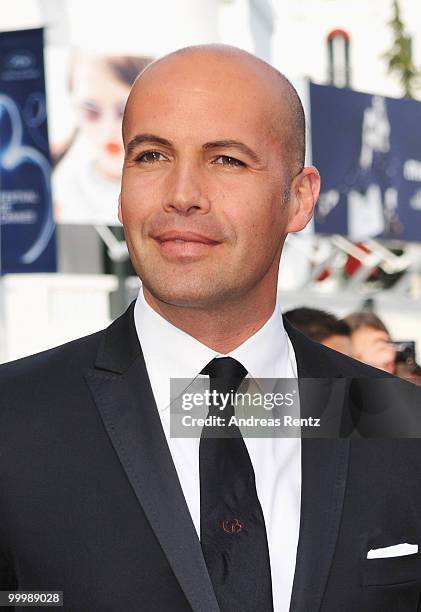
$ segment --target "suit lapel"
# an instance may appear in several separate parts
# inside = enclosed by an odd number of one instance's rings
[[[121,464],[182,589],[194,612],[220,612],[218,607],[203,557],[200,544],[183,494],[160,421],[134,325],[132,305],[128,311],[108,328],[104,341],[98,353],[95,369],[85,375],[107,431]]]
[[[335,549],[340,523],[348,470],[349,440],[343,439],[302,439],[302,474],[300,530],[290,611],[309,610],[316,612],[320,609]],[[285,327],[293,345],[297,361],[299,378],[310,378],[337,377],[341,374],[335,368],[334,361],[326,356],[324,352],[285,322]]]
[[[322,599],[334,553],[339,528],[347,475],[349,440],[305,439],[302,442],[302,482],[300,530],[290,611],[309,610],[313,612],[320,610]]]

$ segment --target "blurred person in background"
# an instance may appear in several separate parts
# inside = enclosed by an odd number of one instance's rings
[[[396,358],[396,350],[388,330],[379,317],[370,311],[355,311],[343,319],[349,326],[351,330],[352,357],[379,369],[394,374],[396,370],[395,360]]]
[[[351,335],[351,330],[348,324],[344,321],[339,319],[334,315],[322,310],[305,307],[295,308],[284,313],[284,317],[296,328],[301,331],[310,338],[346,355],[351,356],[352,350],[350,337]]]
[[[396,349],[396,375],[417,385],[421,385],[421,366],[416,362],[415,341],[400,341],[395,343]]]
[[[69,85],[74,111],[76,128],[66,143],[53,147],[53,155],[55,166],[52,179],[56,221],[69,224],[76,223],[86,224],[99,223],[110,225],[118,224],[116,203],[119,191],[124,152],[121,140],[121,127],[123,112],[130,88],[138,74],[151,60],[145,57],[125,56],[100,56],[78,51],[71,61]]]

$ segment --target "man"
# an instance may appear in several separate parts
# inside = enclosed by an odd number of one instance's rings
[[[332,349],[349,356],[351,355],[351,343],[350,339],[351,333],[351,329],[347,323],[330,313],[317,309],[305,307],[301,307],[284,312],[284,317],[296,328],[312,339]]]
[[[301,105],[290,83],[269,65],[234,48],[206,46],[178,51],[149,66],[135,83],[126,108],[123,131],[126,155],[119,208],[132,261],[144,285],[137,302],[105,331],[1,368],[0,454],[0,585],[3,590],[26,589],[63,590],[65,610],[84,611],[264,612],[268,610],[310,612],[418,610],[421,584],[420,556],[368,560],[367,551],[405,542],[416,545],[421,533],[418,441],[328,440],[215,438],[183,439],[169,436],[169,378],[209,377],[210,388],[222,377],[227,389],[244,377],[352,377],[376,375],[376,371],[317,345],[283,322],[275,299],[279,258],[287,232],[301,230],[311,217],[320,187],[316,168],[304,166],[304,123]]]
[[[391,337],[387,328],[378,316],[374,312],[362,310],[354,312],[348,315],[345,319],[351,330],[352,357],[370,365],[395,375],[396,367],[396,348],[392,342]]]

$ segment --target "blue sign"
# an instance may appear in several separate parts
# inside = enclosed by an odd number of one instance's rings
[[[397,239],[412,241],[421,241],[421,102],[408,99],[393,99],[333,87],[310,84],[312,159],[322,176],[322,191],[315,213],[315,231],[322,233],[336,233],[345,235],[356,241],[372,238]]]
[[[52,210],[50,177],[51,171],[47,128],[43,52],[43,29],[35,29],[15,32],[0,32],[0,273],[25,272],[56,272],[55,227]]]

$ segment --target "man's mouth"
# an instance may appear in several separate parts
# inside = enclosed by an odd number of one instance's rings
[[[162,253],[170,258],[183,259],[187,259],[198,258],[207,254],[211,248],[217,246],[221,242],[207,236],[196,232],[171,230],[155,235],[154,239],[158,244]]]

